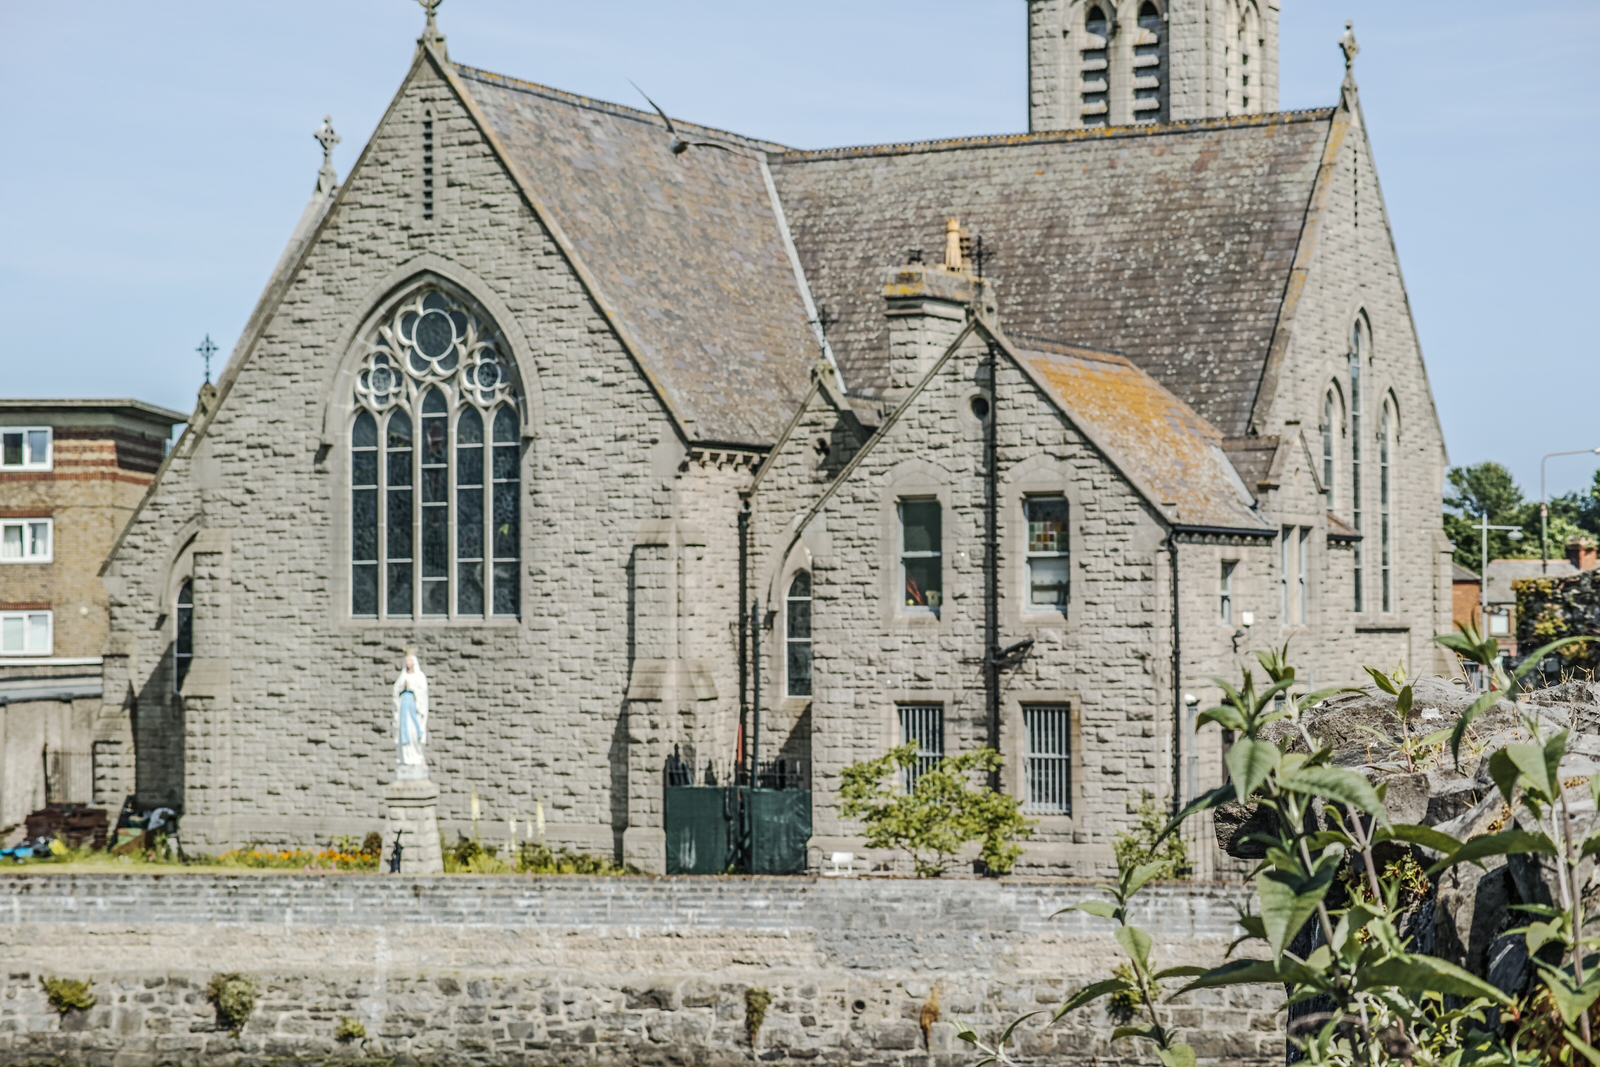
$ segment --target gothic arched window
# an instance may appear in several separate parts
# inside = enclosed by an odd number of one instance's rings
[[[1139,7],[1134,45],[1133,74],[1134,97],[1133,106],[1134,122],[1159,121],[1164,118],[1162,102],[1163,65],[1161,59],[1161,16],[1154,2],[1147,0]]]
[[[513,616],[518,615],[520,420],[505,357],[492,325],[442,291],[429,288],[407,299],[378,328],[356,381],[351,441],[351,612],[356,616],[397,618]],[[491,428],[492,441],[485,441],[485,424]]]
[[[1358,315],[1352,326],[1348,359],[1350,379],[1350,437],[1351,441],[1350,476],[1352,499],[1352,523],[1357,531],[1363,530],[1362,468],[1363,365],[1367,345],[1363,319]],[[1362,541],[1356,540],[1353,547],[1354,557],[1353,573],[1354,585],[1353,605],[1357,612],[1365,610],[1364,587],[1364,550]]]
[[[1081,117],[1084,125],[1102,125],[1107,123],[1109,107],[1109,37],[1111,26],[1104,9],[1098,4],[1090,4],[1085,14],[1085,37],[1081,53]]]
[[[194,606],[192,580],[185,580],[180,587],[175,606],[175,637],[173,646],[174,692],[180,693],[194,657],[193,640]]]
[[[1330,511],[1335,510],[1335,450],[1337,406],[1334,391],[1330,388],[1325,395],[1321,428],[1322,446],[1322,477],[1326,507]]]
[[[1392,612],[1394,607],[1392,572],[1393,538],[1393,526],[1391,518],[1391,408],[1386,400],[1381,411],[1378,439],[1379,459],[1380,568],[1381,572],[1381,611]]]
[[[786,661],[785,671],[787,696],[808,697],[812,695],[812,674],[813,654],[812,631],[812,594],[811,577],[808,572],[801,571],[791,580],[786,599],[785,627]]]

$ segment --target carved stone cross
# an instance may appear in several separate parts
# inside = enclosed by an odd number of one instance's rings
[[[1339,41],[1339,46],[1344,54],[1345,64],[1347,72],[1352,71],[1354,59],[1361,49],[1353,32],[1353,21],[1347,21],[1345,31]]]
[[[314,137],[322,146],[324,153],[324,164],[331,162],[331,155],[333,148],[343,140],[335,131],[331,125],[331,116],[325,116],[323,123],[314,133]]]

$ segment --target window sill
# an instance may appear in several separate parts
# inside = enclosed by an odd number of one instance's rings
[[[384,618],[358,617],[347,617],[341,621],[352,628],[371,629],[394,627],[457,628],[511,629],[520,627],[522,621],[519,617],[503,616],[488,618],[451,618],[443,616],[407,617]]]
[[[1357,633],[1409,633],[1412,628],[1410,624],[1397,621],[1391,622],[1378,621],[1357,622],[1354,628]]]

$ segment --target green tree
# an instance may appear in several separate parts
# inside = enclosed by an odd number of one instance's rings
[[[943,759],[919,775],[909,793],[898,789],[898,778],[918,763],[917,745],[912,742],[892,749],[884,756],[850,765],[841,772],[841,813],[847,818],[859,818],[866,827],[866,844],[873,848],[899,848],[909,853],[918,876],[935,878],[954,866],[963,847],[974,840],[981,843],[980,857],[992,874],[1007,874],[1023,850],[1015,839],[1032,835],[1032,821],[1022,818],[1018,799],[971,782],[974,773],[997,771],[1004,761],[994,749],[984,748]]]
[[[1537,557],[1539,550],[1539,519],[1537,502],[1529,504],[1507,468],[1491,460],[1471,466],[1451,468],[1447,476],[1449,490],[1443,498],[1445,532],[1455,546],[1454,560],[1476,573],[1481,567],[1481,534],[1474,526],[1486,511],[1490,525],[1513,525],[1523,527],[1524,539],[1519,543],[1510,540],[1506,531],[1490,531],[1488,541],[1488,559]]]
[[[1181,836],[1164,834],[1168,820],[1152,793],[1147,790],[1141,792],[1141,802],[1134,812],[1135,818],[1133,825],[1115,834],[1112,847],[1119,867],[1131,869],[1147,863],[1159,865],[1156,878],[1166,880],[1187,877],[1189,873],[1187,847]]]
[[[1555,529],[1556,521],[1568,522],[1571,527],[1595,540],[1600,540],[1600,470],[1596,470],[1590,488],[1552,497],[1549,502],[1551,527],[1550,538],[1553,553],[1558,551]],[[1564,546],[1571,536],[1562,538],[1558,545]]]

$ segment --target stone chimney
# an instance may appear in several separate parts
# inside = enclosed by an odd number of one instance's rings
[[[891,400],[901,400],[927,373],[963,329],[970,314],[980,310],[989,315],[994,315],[993,282],[973,275],[970,259],[963,257],[959,222],[951,218],[947,224],[943,262],[935,267],[916,262],[890,269],[886,274],[885,296],[889,338],[888,367],[889,386],[884,395]]]
[[[1586,538],[1577,538],[1568,542],[1565,547],[1566,557],[1578,570],[1583,571],[1594,569],[1600,565],[1600,558],[1595,543]]]

